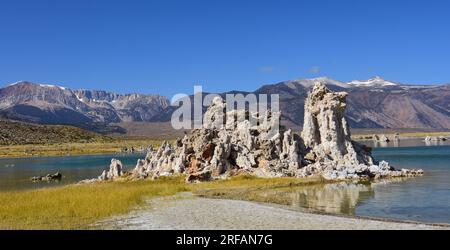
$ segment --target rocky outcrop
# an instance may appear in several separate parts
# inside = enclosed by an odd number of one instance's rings
[[[125,172],[123,170],[123,166],[120,160],[114,159],[112,159],[108,170],[104,170],[101,175],[97,177],[98,178],[84,180],[79,183],[81,184],[92,183],[106,181],[111,181],[121,177],[124,176]]]
[[[305,102],[305,121],[302,136],[305,142],[307,149],[307,157],[310,162],[306,167],[300,169],[298,176],[322,175],[326,179],[332,180],[357,179],[374,179],[390,177],[409,177],[423,174],[423,170],[397,170],[389,166],[388,162],[383,162],[377,163],[371,155],[371,148],[351,140],[351,134],[346,120],[344,116],[347,93],[343,92],[332,92],[324,85],[319,82],[317,82]]]
[[[438,137],[433,137],[427,136],[424,140],[424,141],[429,142],[433,141],[434,142],[443,141],[447,141],[447,138],[446,137],[436,136]]]
[[[256,113],[249,114],[248,111],[232,111],[225,114],[226,104],[218,97],[213,100],[212,104],[205,114],[205,121],[202,129],[193,130],[191,134],[185,135],[183,139],[179,139],[174,145],[164,142],[158,150],[150,151],[144,160],[139,160],[136,167],[132,173],[134,177],[139,178],[166,176],[181,173],[187,174],[187,181],[200,181],[225,178],[242,173],[247,173],[265,177],[288,176],[295,176],[296,171],[303,165],[301,147],[303,143],[299,136],[293,134],[291,130],[277,132],[271,135],[271,130],[279,117],[279,113],[268,112],[263,115]],[[256,119],[261,119],[261,124],[253,127],[248,120],[239,121],[229,117],[239,117],[239,112],[247,112],[246,116],[251,115]]]
[[[112,159],[111,162],[109,169],[109,171],[104,170],[102,174],[99,178],[101,180],[112,180],[121,176],[122,176],[123,172],[122,171],[122,162],[116,159]]]
[[[203,128],[193,130],[191,134],[187,134],[173,145],[165,141],[158,150],[150,150],[144,160],[139,160],[131,174],[132,178],[155,178],[179,174],[186,174],[188,182],[204,181],[225,178],[244,173],[262,177],[306,177],[319,175],[330,180],[383,178],[390,177],[407,177],[420,175],[424,172],[420,170],[396,170],[384,162],[377,163],[371,156],[371,149],[352,140],[347,122],[344,116],[347,92],[333,92],[318,81],[305,101],[305,124],[301,137],[290,130],[277,130],[281,113],[268,111],[264,114],[254,113],[244,110],[236,110],[226,113],[226,103],[219,97],[215,98],[205,114]],[[245,117],[259,120],[258,126],[252,125],[248,119],[240,120],[235,117]]]
[[[373,135],[373,137],[372,137],[374,142],[390,142],[390,140],[387,136],[383,134],[381,135],[375,135],[377,134]],[[396,137],[398,141],[398,136],[394,136],[395,139]]]
[[[332,92],[324,85],[319,83],[314,86],[313,90],[307,98],[305,104],[305,121],[302,134],[305,144],[315,156],[314,161],[332,163],[341,166],[346,166],[364,164],[366,165],[373,164],[373,160],[368,149],[351,140],[350,131],[346,120],[344,116],[346,105],[347,92]]]
[[[36,182],[46,181],[45,182],[61,181],[62,177],[62,174],[58,172],[54,174],[48,174],[44,176],[35,176],[31,178],[30,177],[31,181]]]

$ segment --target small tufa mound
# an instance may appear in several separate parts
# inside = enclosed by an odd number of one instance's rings
[[[144,160],[138,160],[136,167],[131,173],[132,178],[136,179],[155,178],[180,174],[186,174],[188,182],[206,181],[226,178],[240,174],[249,174],[261,177],[298,177],[321,176],[329,180],[385,178],[390,177],[410,177],[424,174],[422,170],[395,170],[386,162],[376,163],[371,155],[371,149],[350,139],[350,130],[344,116],[347,92],[332,92],[321,83],[317,82],[306,100],[304,126],[301,138],[290,130],[272,130],[279,127],[280,113],[268,111],[264,114],[254,113],[244,110],[235,110],[226,112],[226,103],[216,97],[204,116],[205,121],[203,128],[193,130],[190,135],[186,134],[183,139],[178,139],[174,145],[164,142],[158,150],[150,150]],[[233,118],[242,116],[259,120],[259,126],[252,126],[248,119],[241,120]],[[110,180],[109,173],[113,170],[110,166],[110,172],[104,172],[101,179]]]
[[[125,172],[123,172],[123,166],[120,160],[114,159],[112,159],[109,168],[109,170],[104,170],[101,175],[96,178],[92,179],[84,180],[78,183],[81,183],[79,184],[88,183],[93,183],[98,182],[109,181],[114,180],[123,176]]]
[[[373,137],[372,137],[374,142],[389,142],[391,141],[386,135],[382,134],[383,135],[373,135]],[[398,140],[398,136],[396,134],[394,137],[394,140]]]
[[[109,180],[113,180],[122,176],[123,172],[122,171],[122,165],[121,161],[116,159],[112,159],[111,162],[109,169],[109,171],[104,170],[102,174],[97,178],[102,181]]]
[[[443,141],[447,141],[447,138],[445,137],[440,136],[434,137],[427,136],[424,140],[426,142],[436,142]]]
[[[40,181],[50,182],[57,181],[57,182],[61,181],[62,177],[62,174],[58,172],[54,174],[48,174],[45,176],[35,176],[29,179],[33,182],[42,182]]]

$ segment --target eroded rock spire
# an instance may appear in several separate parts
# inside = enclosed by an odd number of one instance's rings
[[[347,92],[331,92],[322,82],[317,82],[312,91],[308,96],[305,102],[305,108],[304,123],[302,135],[306,147],[311,148],[311,152],[316,156],[315,160],[318,161],[334,162],[338,165],[343,165],[347,166],[363,164],[367,165],[374,164],[369,149],[351,140],[350,130],[345,117],[346,100]]]

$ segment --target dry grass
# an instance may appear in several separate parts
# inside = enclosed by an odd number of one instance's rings
[[[412,137],[423,138],[428,136],[433,137],[446,136],[450,136],[450,132],[430,132],[428,133],[400,133],[400,136],[403,137]]]
[[[143,202],[144,198],[165,195],[171,195],[188,190],[182,179],[164,179],[152,181],[121,182],[81,185],[75,185],[58,188],[51,188],[32,191],[10,192],[0,193],[0,228],[5,229],[81,229],[88,228],[90,224],[100,219],[114,215],[124,213]]]
[[[157,146],[161,144],[162,140],[144,139],[115,139],[109,142],[78,143],[43,144],[13,145],[0,145],[0,158],[34,157],[51,156],[60,156],[81,155],[104,154],[118,153],[124,147],[132,147],[138,148],[141,146],[146,146],[150,145]]]
[[[224,194],[241,190],[245,190],[305,185],[321,181],[316,179],[277,178],[267,179],[245,176],[241,176],[227,180],[196,184],[186,184],[183,177],[163,178],[153,181],[132,181],[114,182],[98,184],[78,185],[29,191],[11,192],[0,192],[0,229],[87,229],[95,222],[108,217],[125,213],[142,203],[147,198],[169,195],[173,195],[180,192],[188,191],[200,194]]]

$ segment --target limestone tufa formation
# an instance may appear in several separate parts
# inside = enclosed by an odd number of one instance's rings
[[[123,176],[124,174],[123,170],[123,166],[120,160],[114,159],[112,159],[109,168],[109,170],[104,170],[101,175],[96,178],[81,181],[80,183],[92,183],[102,181],[107,181],[116,179]]]
[[[132,178],[155,178],[183,173],[187,175],[187,181],[191,182],[221,179],[244,173],[262,177],[306,177],[319,175],[330,180],[341,179],[364,179],[390,177],[409,177],[423,174],[423,170],[395,170],[386,162],[376,163],[370,153],[371,149],[350,139],[350,130],[344,116],[347,92],[331,92],[323,83],[317,82],[306,100],[305,109],[304,127],[301,137],[290,130],[281,130],[275,134],[271,134],[272,129],[279,124],[280,113],[268,112],[263,115],[242,110],[236,110],[226,113],[226,103],[219,97],[215,98],[205,114],[205,122],[203,128],[194,130],[190,134],[186,134],[183,139],[178,139],[174,146],[165,141],[158,150],[150,150],[144,160],[138,160],[136,167],[131,172]],[[230,119],[237,116],[245,112],[246,117],[261,118],[259,126],[252,126],[248,120]],[[109,173],[104,172],[99,180],[108,180],[120,175],[111,167]],[[111,171],[116,174],[109,176]]]
[[[47,181],[45,182],[60,181],[61,181],[62,177],[62,174],[58,172],[54,174],[48,174],[44,176],[35,176],[29,179],[32,181],[35,182]]]

